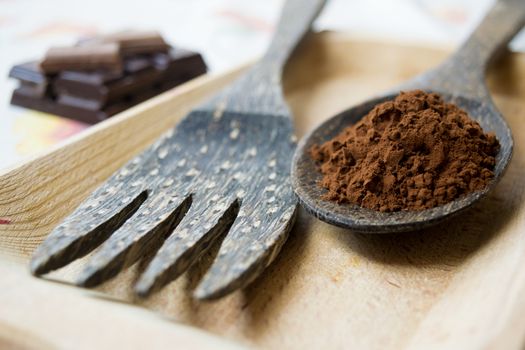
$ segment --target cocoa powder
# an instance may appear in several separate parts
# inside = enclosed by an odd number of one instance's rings
[[[490,182],[494,175],[495,158],[499,150],[499,143],[494,134],[484,132],[478,123],[470,118],[465,111],[453,104],[445,103],[438,94],[418,91],[402,92],[393,100],[376,105],[368,114],[357,123],[344,129],[339,135],[323,144],[312,147],[309,154],[317,161],[323,177],[319,185],[329,190],[323,198],[341,203],[354,203],[364,207],[385,212],[404,210],[423,210],[444,204],[468,193],[482,189]]]

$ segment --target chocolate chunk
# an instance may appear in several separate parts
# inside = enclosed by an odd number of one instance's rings
[[[40,67],[46,74],[51,74],[66,70],[92,70],[97,69],[101,70],[118,71],[122,69],[122,60],[119,51],[119,45],[115,43],[104,43],[96,45],[77,46],[71,47],[53,47],[48,50],[43,61],[41,62]]]
[[[47,79],[44,73],[40,68],[38,62],[34,61],[30,61],[25,63],[19,64],[12,67],[9,73],[9,77],[17,79],[23,82],[28,82],[36,84],[43,84],[47,82]]]
[[[93,105],[89,105],[94,101],[83,101],[82,99],[69,97],[68,98],[60,97],[56,100],[50,97],[37,97],[28,93],[20,88],[14,90],[11,100],[11,104],[76,120],[89,124],[95,124],[123,111],[132,107],[137,104],[155,96],[185,82],[187,80],[174,80],[166,82],[160,84],[154,88],[148,89],[134,96],[129,96],[119,101],[99,109],[93,109]]]
[[[43,112],[62,116],[66,117],[90,124],[94,124],[103,120],[110,116],[108,110],[100,111],[95,111],[69,106],[57,104],[55,100],[47,97],[43,98],[39,98],[31,95],[25,94],[25,92],[19,88],[14,90],[11,100],[11,104]],[[121,110],[113,111],[110,111],[117,113]]]
[[[57,104],[81,108],[83,109],[96,111],[104,108],[97,100],[88,99],[69,95],[65,94],[62,94],[57,97]]]
[[[200,54],[192,51],[179,48],[174,48],[168,53],[160,53],[152,57],[154,66],[158,69],[164,70],[168,73],[172,73],[177,72],[177,74],[187,74],[191,75],[197,72],[201,72],[200,74],[204,73],[203,68],[205,64]]]
[[[31,94],[35,96],[44,96],[48,91],[48,81],[45,75],[41,70],[37,61],[33,61],[25,63],[13,66],[9,73],[9,77],[17,79],[21,82],[20,88],[23,88],[26,94]]]
[[[149,68],[152,67],[152,60],[151,56],[147,55],[140,55],[138,56],[130,57],[125,60],[124,65],[124,69],[126,73],[130,73],[131,74],[140,72]]]
[[[105,119],[151,97],[163,92],[206,72],[207,68],[201,56],[197,53],[176,48],[165,52],[135,55],[123,58],[120,70],[108,70],[107,66],[98,62],[93,66],[102,68],[85,69],[88,65],[94,62],[84,57],[78,69],[65,69],[55,74],[45,74],[37,62],[30,62],[13,67],[9,76],[21,81],[19,87],[13,92],[11,104],[29,108],[93,124]],[[43,65],[55,66],[59,64],[71,67],[78,67],[71,63],[75,54],[67,54],[51,50]],[[101,43],[77,47],[92,52],[93,47],[100,47]]]
[[[19,87],[26,94],[32,95],[36,97],[44,97],[47,93],[48,95],[48,88],[47,84],[37,84],[26,82],[22,82]]]
[[[61,103],[51,98],[40,98],[30,95],[25,94],[23,90],[19,88],[14,90],[11,100],[11,104],[36,110],[51,114],[57,115],[80,121],[89,124],[94,124],[104,120],[133,106],[154,96],[160,92],[152,90],[136,96],[134,98],[116,103],[105,107],[104,109],[96,110],[84,108],[85,106]]]
[[[110,104],[128,95],[132,95],[146,88],[150,88],[167,81],[180,80],[188,80],[206,72],[206,65],[199,54],[184,50],[176,49],[167,54],[157,54],[147,58],[134,58],[133,62],[125,61],[125,70],[121,75],[110,74],[106,72],[84,72],[66,71],[59,74],[54,84],[54,93],[59,96],[63,95],[76,96],[86,99],[96,100],[100,107]]]
[[[116,33],[97,37],[78,42],[77,45],[84,46],[96,45],[100,43],[115,43],[120,46],[121,52],[124,56],[162,52],[166,52],[170,49],[170,45],[166,43],[162,36],[156,31],[124,31]]]

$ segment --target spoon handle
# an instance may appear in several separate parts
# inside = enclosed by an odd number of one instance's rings
[[[429,90],[452,93],[458,95],[468,96],[474,98],[485,97],[489,94],[485,84],[485,72],[488,65],[499,53],[503,52],[509,42],[520,30],[525,24],[525,0],[498,0],[490,10],[475,30],[453,55],[437,68],[426,73],[403,86],[404,89],[417,87]]]

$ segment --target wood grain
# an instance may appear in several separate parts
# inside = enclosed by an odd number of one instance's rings
[[[525,193],[523,183],[525,172],[525,55],[513,54],[501,61],[489,74],[488,84],[498,107],[510,125],[516,142],[514,156],[507,172],[491,195],[452,222],[422,231],[392,236],[371,237],[323,224],[302,212],[280,256],[252,286],[214,303],[198,303],[189,297],[210,259],[206,256],[184,276],[150,299],[140,302],[133,300],[131,286],[142,266],[136,265],[117,278],[90,293],[68,286],[85,261],[79,261],[49,277],[64,283],[53,283],[30,277],[27,271],[28,256],[49,230],[109,174],[163,131],[206,95],[222,86],[239,72],[219,77],[206,77],[174,90],[91,129],[54,151],[0,175],[0,217],[12,223],[0,225],[0,328],[5,323],[53,346],[82,348],[139,347],[161,348],[168,345],[184,348],[230,348],[234,343],[260,348],[401,348],[414,349],[443,348],[464,349],[501,348],[518,349],[523,346],[525,301]],[[296,117],[295,122],[301,135],[316,124],[351,105],[401,82],[441,61],[448,54],[444,50],[352,41],[342,34],[326,33],[312,38],[302,46],[286,71],[285,92]]]

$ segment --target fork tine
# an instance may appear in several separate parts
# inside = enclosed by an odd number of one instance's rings
[[[237,200],[224,198],[220,199],[218,197],[209,199],[201,198],[195,200],[196,205],[192,207],[173,233],[167,239],[138,281],[135,287],[136,293],[140,296],[145,297],[158,290],[179,276],[195,261],[212,246],[212,242],[229,228],[235,219],[238,211],[239,205]],[[210,206],[210,201],[215,203]]]
[[[161,192],[151,195],[135,214],[120,227],[102,246],[91,258],[80,274],[76,284],[85,287],[94,287],[113,277],[124,268],[131,265],[142,257],[158,248],[168,233],[174,229],[191,205],[191,196],[178,196]]]
[[[104,241],[134,213],[147,198],[147,192],[141,187],[136,187],[126,193],[120,190],[120,185],[118,181],[109,181],[97,190],[57,227],[55,228],[33,254],[30,266],[31,272],[35,275],[41,275],[64,266],[75,260],[87,255]]]
[[[216,259],[201,281],[194,292],[194,297],[201,300],[217,299],[233,291],[244,287],[253,281],[276,257],[285,241],[294,222],[298,206],[294,203],[290,203],[280,215],[276,213],[271,218],[256,205],[246,206],[255,208],[254,213],[243,213],[243,206],[238,217],[222,244]]]

